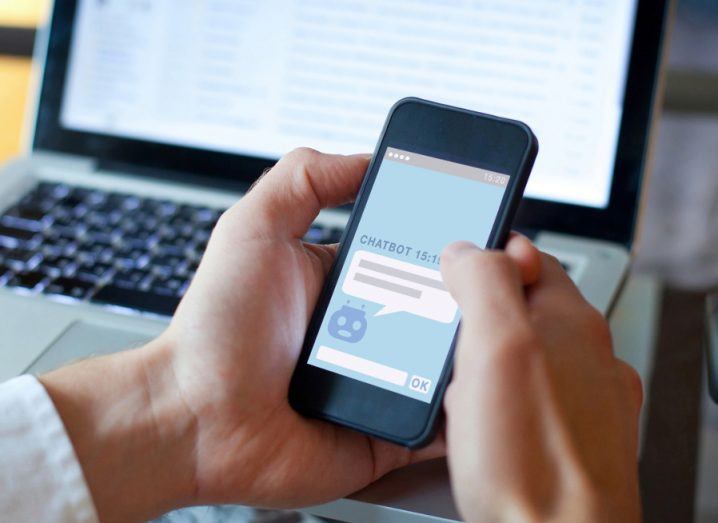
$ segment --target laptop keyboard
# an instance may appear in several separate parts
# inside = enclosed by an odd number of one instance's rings
[[[0,285],[23,293],[42,294],[61,300],[87,301],[166,316],[171,316],[194,275],[213,229],[222,210],[177,203],[170,201],[55,183],[40,183],[0,215]],[[316,243],[338,242],[342,229],[313,225],[304,240]]]

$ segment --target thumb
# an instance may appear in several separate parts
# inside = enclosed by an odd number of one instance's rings
[[[362,154],[348,156],[324,154],[309,148],[299,148],[285,155],[273,168],[260,178],[244,198],[227,212],[225,222],[237,223],[236,230],[252,237],[285,237],[302,238],[322,208],[336,206],[352,201],[355,197],[368,166],[370,155]]]

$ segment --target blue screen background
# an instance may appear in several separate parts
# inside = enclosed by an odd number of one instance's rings
[[[335,289],[308,360],[312,365],[426,402],[431,401],[459,321],[458,313],[452,323],[442,323],[406,312],[400,312],[373,317],[384,306],[344,294],[341,288],[354,254],[357,250],[364,250],[439,270],[438,257],[445,246],[455,240],[468,240],[485,247],[504,193],[505,188],[427,169],[385,158],[380,167]],[[385,365],[432,380],[428,394],[419,392],[343,368],[317,359],[316,353],[320,344]],[[328,325],[331,315],[345,304],[366,311],[367,328],[363,338],[354,344],[330,336]],[[409,257],[397,256],[389,251],[360,244],[359,240],[364,234],[404,244],[437,255],[437,263],[418,261],[413,254]]]

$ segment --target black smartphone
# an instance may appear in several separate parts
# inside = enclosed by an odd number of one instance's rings
[[[302,352],[290,384],[289,399],[293,408],[303,414],[320,418],[408,447],[425,446],[433,437],[443,395],[451,373],[453,349],[460,319],[457,305],[442,283],[439,264],[442,248],[454,240],[469,240],[484,248],[501,248],[505,243],[538,149],[537,141],[527,124],[414,98],[405,98],[392,107],[344,233],[337,256],[310,321]]]

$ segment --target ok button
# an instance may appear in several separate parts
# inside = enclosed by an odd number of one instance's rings
[[[413,375],[409,382],[409,388],[414,391],[424,394],[428,394],[431,387],[431,380],[424,378],[420,376]]]

